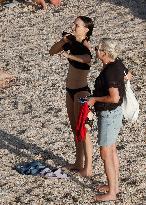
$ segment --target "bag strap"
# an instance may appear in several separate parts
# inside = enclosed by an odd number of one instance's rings
[[[124,74],[127,80],[129,80],[127,75],[124,69]]]

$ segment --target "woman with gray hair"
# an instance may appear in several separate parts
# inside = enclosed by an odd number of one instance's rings
[[[118,57],[118,47],[116,41],[112,40],[108,38],[105,38],[100,40],[98,47],[95,47],[96,57],[101,60],[103,64],[103,68],[96,80],[94,86],[93,97],[89,98],[88,105],[93,106],[93,104],[98,118],[98,143],[100,147],[100,154],[102,159],[104,163],[105,173],[107,177],[108,184],[101,186],[97,187],[98,192],[104,192],[105,194],[100,195],[100,194],[95,197],[95,201],[105,201],[116,200],[116,195],[119,191],[119,161],[116,146],[116,140],[122,125],[122,117],[123,117],[121,104],[122,104],[124,94],[125,90],[124,81],[124,71],[130,76],[130,74],[127,69],[122,62]]]

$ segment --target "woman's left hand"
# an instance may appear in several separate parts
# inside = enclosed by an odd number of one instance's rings
[[[92,98],[89,98],[87,102],[89,106],[94,106],[95,102],[96,102],[95,97],[90,97]]]

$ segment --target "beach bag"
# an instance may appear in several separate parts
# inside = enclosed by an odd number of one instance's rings
[[[123,115],[125,119],[133,122],[137,120],[139,112],[139,104],[137,100],[133,91],[132,91],[130,82],[127,77],[127,81],[125,83],[125,94],[123,98],[122,108],[123,112]]]

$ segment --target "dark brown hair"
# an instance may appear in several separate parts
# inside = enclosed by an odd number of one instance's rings
[[[90,40],[90,37],[92,34],[94,26],[92,19],[86,16],[81,16],[77,17],[80,18],[84,23],[86,28],[87,27],[89,30],[87,33],[87,41]]]

